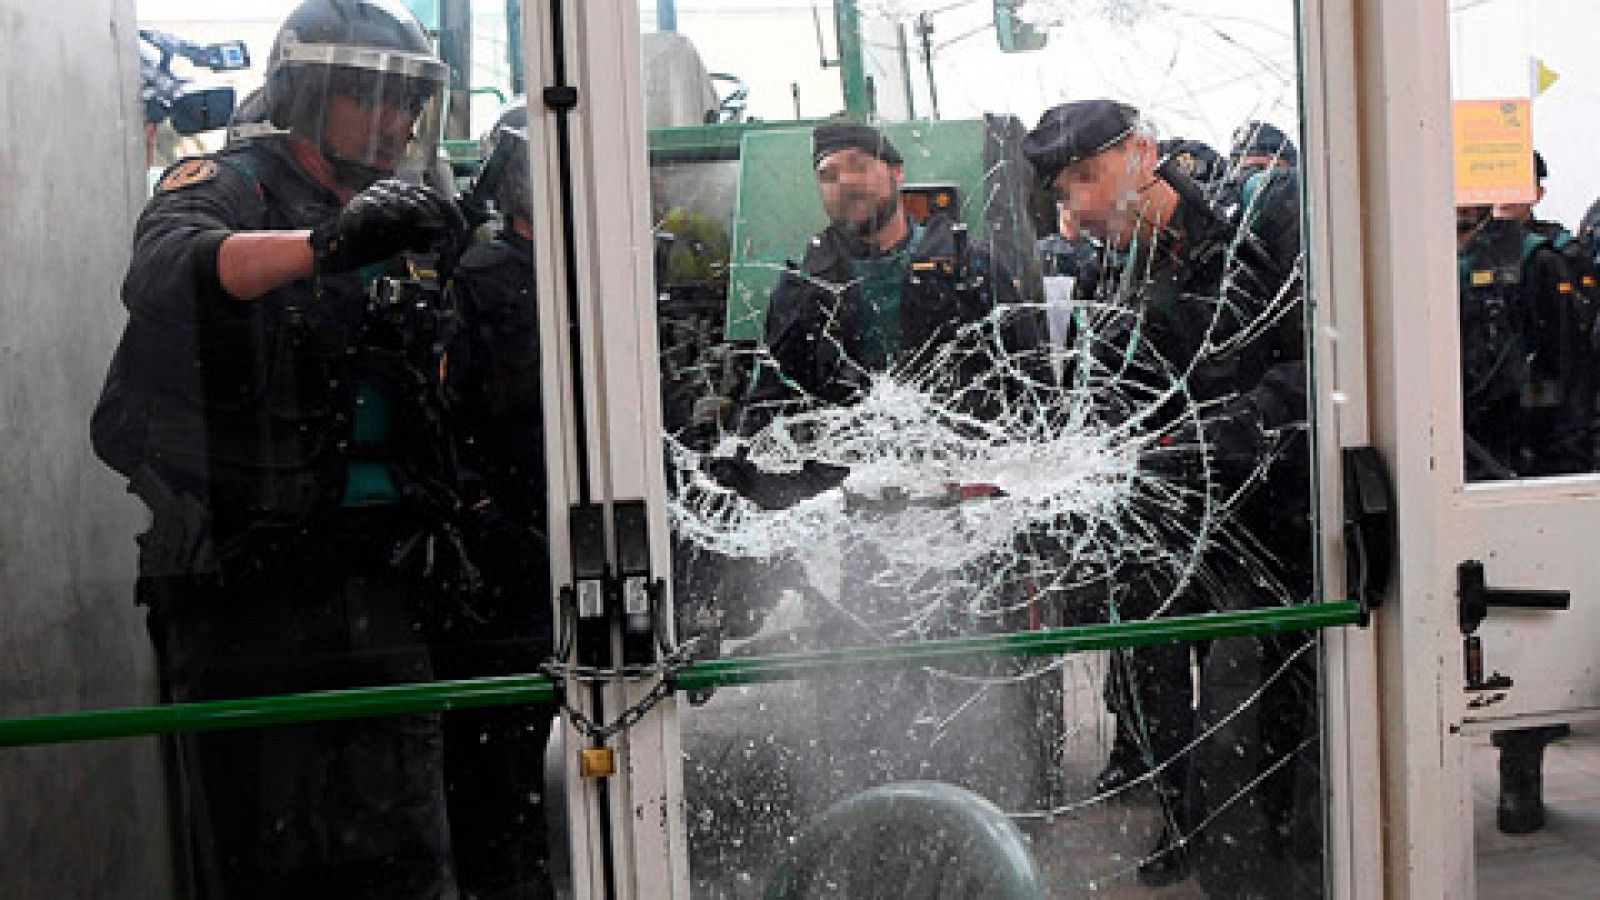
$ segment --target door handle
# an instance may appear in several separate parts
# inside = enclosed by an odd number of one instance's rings
[[[1487,587],[1483,564],[1475,559],[1458,564],[1458,589],[1460,626],[1463,636],[1472,636],[1492,608],[1507,608],[1561,610],[1570,609],[1570,591],[1560,590],[1511,589]]]
[[[1559,590],[1507,589],[1488,588],[1483,564],[1476,560],[1466,560],[1458,565],[1459,622],[1464,639],[1465,689],[1472,692],[1502,692],[1515,684],[1511,678],[1497,671],[1485,678],[1482,639],[1474,633],[1492,608],[1506,608],[1564,610],[1570,608],[1570,592]],[[1483,695],[1471,705],[1480,708],[1504,699],[1504,693]]]
[[[1380,605],[1392,573],[1395,537],[1393,493],[1383,460],[1373,447],[1342,447],[1341,458],[1344,510],[1343,530],[1346,548],[1346,584],[1360,607],[1359,625],[1365,627],[1370,621],[1370,610]]]

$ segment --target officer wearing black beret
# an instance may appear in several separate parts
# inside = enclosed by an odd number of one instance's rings
[[[772,365],[762,367],[747,398],[740,429],[751,434],[803,401],[847,405],[858,401],[870,374],[930,357],[951,336],[953,326],[982,321],[996,305],[1021,302],[1010,278],[993,277],[988,253],[967,243],[964,227],[940,212],[914,222],[903,202],[904,169],[902,153],[881,130],[865,124],[842,122],[819,126],[812,133],[812,163],[829,226],[810,241],[801,264],[781,276],[769,302],[765,328]],[[1036,347],[1039,333],[1030,319],[1028,326],[1007,335],[1009,340]],[[963,363],[977,379],[988,363],[975,357]]]
[[[842,123],[820,126],[812,133],[812,167],[829,224],[806,245],[803,260],[781,274],[768,302],[762,357],[741,412],[740,430],[747,436],[806,427],[795,420],[807,412],[856,406],[866,398],[877,378],[891,372],[899,383],[915,385],[959,415],[991,420],[1007,413],[1023,390],[1017,363],[1042,346],[1037,310],[1022,308],[1014,280],[983,246],[968,242],[964,226],[940,211],[919,221],[910,215],[900,195],[905,176],[900,150],[881,131],[867,125]],[[886,778],[957,778],[1005,808],[1036,808],[1048,782],[1049,753],[1034,728],[1038,715],[1029,687],[1020,681],[977,687],[945,685],[929,673],[910,670],[893,675],[893,687],[850,673],[824,683],[828,704],[847,706],[853,728],[828,739],[821,758],[834,760],[828,795],[838,797]],[[814,587],[830,595],[843,588],[849,615],[820,603],[816,634],[825,642],[852,645],[877,628],[972,628],[972,616],[948,623],[913,600],[917,593],[893,587],[895,567],[872,547],[852,547],[842,558],[840,581]],[[707,466],[714,478],[761,506],[786,506],[841,483],[850,470],[842,466],[810,466],[798,473],[765,473],[739,457],[720,457]],[[999,675],[1012,680],[1017,670],[1002,662]],[[1037,377],[1054,381],[1041,357]],[[1017,726],[995,731],[997,718]],[[983,773],[977,783],[964,780],[973,772]]]
[[[1041,182],[1049,185],[1063,169],[1097,155],[1122,141],[1134,132],[1140,122],[1138,112],[1134,107],[1108,99],[1098,99],[1059,105],[1046,111],[1035,127],[1024,139],[1023,151],[1034,167]]]
[[[1220,539],[1201,549],[1202,576],[1180,586],[1159,572],[1129,573],[1113,612],[1121,620],[1305,601],[1310,595],[1309,464],[1304,437],[1306,376],[1298,282],[1299,243],[1297,186],[1291,178],[1274,182],[1249,216],[1217,210],[1174,144],[1163,150],[1135,108],[1112,99],[1066,103],[1047,111],[1023,143],[1024,152],[1068,219],[1108,244],[1120,265],[1100,279],[1091,341],[1103,371],[1124,372],[1134,394],[1172,398],[1181,377],[1186,399],[1166,402],[1141,425],[1206,460],[1206,466],[1162,468],[1148,474],[1175,482],[1196,502],[1171,510],[1174,520],[1190,521],[1225,507],[1229,529],[1248,534],[1267,554],[1224,553]],[[1139,874],[1148,885],[1167,884],[1195,871],[1208,890],[1227,895],[1276,892],[1264,863],[1292,822],[1289,804],[1269,815],[1260,805],[1230,803],[1256,780],[1294,769],[1282,755],[1315,731],[1315,697],[1296,693],[1316,679],[1299,672],[1266,685],[1238,673],[1274,671],[1299,648],[1295,640],[1240,638],[1213,641],[1204,663],[1198,699],[1192,691],[1188,647],[1175,645],[1119,651],[1113,659],[1109,702],[1118,715],[1117,741],[1096,787],[1109,791],[1159,767],[1152,780],[1167,807],[1169,828]],[[1193,409],[1203,410],[1199,428],[1184,418]],[[1196,732],[1211,735],[1190,751]],[[1245,706],[1260,712],[1228,718]],[[1255,690],[1268,699],[1248,704]]]
[[[854,148],[891,166],[903,166],[903,159],[894,144],[877,129],[866,125],[851,123],[831,123],[816,128],[813,132],[812,144],[813,148],[812,161],[814,167],[820,166],[827,157],[839,151]]]

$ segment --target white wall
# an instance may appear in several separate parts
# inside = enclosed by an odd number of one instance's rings
[[[0,303],[0,717],[144,704],[157,696],[142,616],[132,603],[134,537],[143,515],[112,474],[90,455],[86,424],[124,316],[117,295],[142,190],[142,144],[132,0],[52,0],[0,4],[0,33],[6,36],[0,91]],[[0,750],[0,898],[151,898],[171,896],[161,773],[154,739]]]

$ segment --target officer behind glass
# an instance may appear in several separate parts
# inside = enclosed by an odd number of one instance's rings
[[[917,222],[908,213],[900,193],[905,177],[902,154],[886,136],[871,126],[838,122],[814,129],[812,164],[829,225],[809,242],[802,263],[781,274],[770,299],[764,331],[767,353],[743,405],[740,427],[745,434],[790,426],[783,417],[806,410],[852,407],[864,398],[874,375],[892,373],[904,383],[927,384],[959,410],[980,417],[999,414],[1006,391],[1021,390],[1028,379],[1053,382],[1043,359],[1038,309],[1021,307],[1015,284],[984,248],[968,245],[964,227],[939,213]],[[1036,809],[1046,795],[1048,745],[1028,682],[980,687],[949,673],[916,671],[841,677],[824,688],[829,704],[847,703],[852,727],[829,733],[812,756],[827,769],[827,789],[807,796],[820,802],[885,781],[930,778],[962,784],[1007,809]],[[914,596],[875,547],[849,547],[838,583],[814,586],[838,604],[814,596],[816,640],[833,647],[882,642],[887,634],[915,630],[918,637],[946,637],[999,621],[1000,612],[987,617],[968,615],[971,598],[931,585]],[[809,463],[796,474],[762,473],[735,460],[717,460],[711,474],[764,507],[780,507],[843,482],[847,468]],[[1018,665],[974,665],[971,674],[1017,676]]]
[[[1303,327],[1298,302],[1299,215],[1295,180],[1276,180],[1248,211],[1222,216],[1176,156],[1164,156],[1136,109],[1108,98],[1063,104],[1047,111],[1022,145],[1037,174],[1075,224],[1105,243],[1119,267],[1098,279],[1097,313],[1088,319],[1096,359],[1075,362],[1117,375],[1124,390],[1098,397],[1110,415],[1138,416],[1152,434],[1164,434],[1176,450],[1204,454],[1208,465],[1172,464],[1159,447],[1144,462],[1185,492],[1162,523],[1177,523],[1159,539],[1181,557],[1193,553],[1201,564],[1198,578],[1180,584],[1168,567],[1125,567],[1106,591],[1116,620],[1305,600],[1310,589]],[[1117,650],[1112,661],[1107,700],[1117,718],[1116,739],[1096,788],[1113,791],[1150,772],[1165,814],[1165,830],[1138,873],[1147,885],[1166,884],[1188,876],[1195,851],[1208,889],[1294,890],[1291,874],[1315,880],[1321,866],[1295,866],[1290,850],[1293,773],[1271,763],[1315,727],[1314,677],[1307,671],[1280,678],[1258,702],[1249,702],[1265,675],[1296,650],[1295,638],[1279,644],[1247,638],[1214,641],[1206,657],[1198,703],[1203,721],[1218,722],[1211,740],[1186,753],[1196,729],[1188,644]],[[1199,521],[1195,497],[1227,513],[1233,530],[1196,535],[1181,523]],[[1272,804],[1231,803],[1259,775]],[[1201,429],[1190,424],[1193,409],[1202,410]],[[1292,773],[1267,778],[1276,767]]]
[[[432,166],[445,70],[416,18],[395,0],[306,0],[284,21],[273,48],[261,100],[273,126],[212,156],[186,158],[166,172],[139,220],[122,296],[130,317],[91,426],[97,451],[152,510],[152,525],[140,538],[138,600],[147,606],[165,700],[191,702],[428,680],[433,675],[423,615],[475,588],[478,577],[463,548],[458,512],[483,500],[465,497],[442,421],[434,309],[385,302],[368,290],[381,275],[395,291],[421,283],[401,255],[446,247],[458,240],[460,215],[450,200],[414,181]],[[193,896],[208,898],[356,897],[436,898],[452,893],[438,716],[409,715],[188,735],[172,742],[176,842],[187,851],[183,875]]]
[[[493,498],[494,515],[478,515],[471,544],[485,584],[469,603],[450,605],[433,621],[432,640],[438,677],[454,679],[533,672],[552,652],[541,376],[525,98],[510,102],[480,144],[482,164],[470,196],[491,202],[500,219],[491,239],[473,244],[461,257],[450,287],[462,322],[449,351],[447,387],[462,466],[481,480],[480,496]],[[543,756],[554,709],[521,705],[451,712],[444,719],[446,789],[457,878],[465,894],[479,900],[550,897],[544,847]]]
[[[1471,481],[1577,473],[1593,468],[1592,423],[1593,397],[1587,296],[1551,237],[1519,218],[1497,218],[1491,206],[1458,206],[1456,214],[1460,282],[1465,478]]]
[[[782,273],[769,301],[763,341],[774,365],[763,365],[748,395],[740,430],[751,435],[780,415],[814,403],[835,406],[859,401],[873,372],[918,373],[966,327],[984,321],[994,310],[1021,302],[1012,280],[988,271],[991,261],[983,248],[969,246],[964,227],[940,213],[916,223],[906,210],[900,191],[905,179],[902,155],[888,138],[872,126],[842,123],[819,126],[813,133],[813,167],[830,225],[810,241],[799,267]],[[1039,348],[1040,330],[1034,316],[1019,314],[999,317],[1006,349],[1019,354]],[[960,357],[957,383],[974,384],[996,372],[995,360],[971,352]]]

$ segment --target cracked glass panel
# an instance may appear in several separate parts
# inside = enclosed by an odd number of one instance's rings
[[[1203,626],[1229,614],[1319,601],[1314,574],[1299,160],[1299,64],[1293,3],[1000,0],[993,2],[693,2],[641,3],[677,634],[706,658],[828,653],[822,676],[700,693],[682,711],[689,853],[695,896],[999,896],[1031,886],[1045,895],[1320,896],[1324,881],[1316,639],[1303,633],[1207,638]],[[1070,655],[995,652],[1057,629],[1118,627],[1116,638]]]

